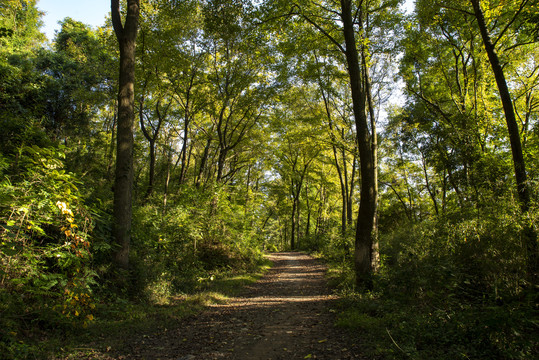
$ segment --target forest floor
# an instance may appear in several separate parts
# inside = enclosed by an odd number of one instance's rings
[[[271,254],[269,258],[273,263],[273,267],[257,282],[244,288],[240,295],[220,304],[212,304],[202,312],[179,320],[155,333],[128,337],[118,349],[111,349],[91,359],[172,359],[176,360],[243,359],[253,360],[262,359],[361,359],[360,344],[353,343],[351,334],[334,326],[337,297],[332,294],[325,278],[326,267],[317,260],[303,253],[288,252]]]

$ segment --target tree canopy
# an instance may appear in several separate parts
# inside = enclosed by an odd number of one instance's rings
[[[461,310],[469,316],[484,309],[483,321],[494,323],[478,330],[482,324],[443,322],[452,332],[439,341],[458,342],[467,336],[480,336],[480,350],[493,358],[524,358],[536,350],[537,340],[523,334],[535,327],[508,314],[532,312],[537,282],[537,245],[539,161],[539,89],[538,5],[532,0],[417,0],[408,15],[399,0],[314,0],[282,1],[197,0],[182,1],[148,0],[111,1],[111,15],[105,26],[96,29],[67,17],[50,44],[41,31],[42,15],[35,0],[0,3],[0,211],[0,314],[0,349],[15,353],[25,320],[90,324],[96,317],[96,305],[112,299],[149,299],[157,288],[170,295],[186,291],[194,282],[234,269],[251,269],[259,264],[265,252],[291,249],[315,252],[338,268],[341,292],[351,291],[358,309],[366,298],[403,305],[417,298],[417,310],[435,317],[418,319],[406,351],[418,358],[432,356],[420,344],[425,328],[443,332],[441,323]],[[478,356],[472,342],[450,349],[447,356]]]

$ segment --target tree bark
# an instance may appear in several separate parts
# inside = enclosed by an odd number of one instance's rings
[[[323,99],[327,116],[333,153],[335,162],[334,162],[338,175],[340,184],[342,200],[341,225],[341,235],[344,236],[346,232],[348,201],[347,190],[344,177],[343,179],[343,172],[340,167],[336,143],[336,136],[335,138],[333,123],[329,100],[325,93],[323,88],[321,79],[319,79],[320,89]],[[345,162],[345,158],[343,153],[343,162]]]
[[[145,138],[148,140],[149,144],[149,174],[148,172],[149,181],[145,197],[149,198],[153,192],[155,180],[156,149],[156,142],[158,138],[160,129],[164,121],[166,114],[171,103],[168,104],[165,108],[165,113],[162,115],[159,108],[160,104],[160,100],[157,101],[155,111],[158,121],[157,125],[154,127],[150,122],[150,127],[152,128],[152,132],[148,131],[144,119],[144,104],[145,98],[141,96],[140,102],[139,117],[141,129]]]
[[[202,179],[206,165],[207,160],[208,160],[210,148],[212,140],[211,136],[208,136],[202,157],[200,163],[199,170],[196,179],[196,187],[199,188],[201,184]]]
[[[296,232],[296,210],[298,205],[296,200],[295,197],[293,200],[293,204],[291,216],[291,240],[290,242],[291,250],[295,250],[296,246],[296,240],[295,242]]]
[[[360,159],[361,179],[361,186],[359,212],[357,221],[354,256],[356,283],[360,288],[372,289],[372,275],[373,269],[372,265],[376,208],[375,189],[375,175],[371,144],[366,114],[366,96],[363,84],[353,22],[351,0],[341,0],[341,17],[343,24],[343,33],[345,41],[345,52],[348,68],[357,136]]]
[[[373,181],[374,187],[373,191],[374,195],[374,207],[373,234],[372,236],[373,240],[371,261],[373,271],[378,271],[380,261],[378,235],[378,144],[376,128],[376,121],[374,107],[374,102],[372,96],[372,86],[370,78],[365,46],[363,45],[361,49],[365,86],[365,90],[367,99],[371,128],[371,145],[373,168]],[[360,26],[364,27],[362,23],[362,18],[360,15]]]
[[[127,0],[127,13],[125,24],[122,24],[119,0],[111,0],[111,13],[114,30],[119,43],[120,57],[118,103],[117,150],[115,177],[113,214],[114,218],[113,234],[118,247],[114,257],[116,265],[122,269],[128,269],[132,212],[133,165],[134,123],[134,93],[135,71],[135,51],[140,5],[139,0]]]
[[[357,157],[355,153],[354,154],[351,168],[351,175],[349,183],[348,196],[348,200],[347,207],[348,205],[347,214],[347,219],[348,227],[352,227],[353,217],[353,198],[354,194],[356,169]]]

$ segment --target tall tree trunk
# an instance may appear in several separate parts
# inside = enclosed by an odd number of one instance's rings
[[[172,151],[172,145],[168,146],[167,147],[167,160],[166,175],[164,187],[163,202],[163,215],[166,215],[167,211],[167,204],[169,187],[171,175]]]
[[[196,179],[196,187],[199,188],[201,183],[204,172],[209,155],[210,148],[212,140],[212,139],[209,135],[208,137],[200,163],[199,170]]]
[[[526,169],[520,137],[518,125],[516,119],[511,97],[504,74],[503,69],[501,65],[494,45],[491,40],[479,0],[470,0],[473,6],[474,12],[488,57],[494,74],[501,100],[506,120],[510,141],[515,175],[518,194],[521,210],[525,214],[530,210],[530,191],[528,186]],[[525,243],[527,248],[528,274],[532,277],[537,276],[538,266],[538,257],[537,234],[532,226],[526,225],[523,233]]]
[[[144,105],[145,99],[142,95],[139,101],[139,118],[140,126],[144,136],[149,142],[149,171],[148,175],[149,181],[145,196],[147,198],[152,194],[154,185],[155,173],[156,153],[155,148],[157,139],[162,121],[159,110],[159,101],[157,102],[156,109],[159,123],[155,130],[151,124],[149,125],[153,130],[151,134],[147,128],[144,119]]]
[[[307,182],[305,190],[306,208],[307,212],[307,216],[305,230],[305,237],[308,239],[310,236],[310,232],[311,212],[311,207],[309,199],[309,183]]]
[[[421,159],[424,176],[425,180],[426,188],[433,203],[434,209],[437,216],[439,215],[438,204],[434,190],[431,185],[430,183],[428,174],[427,169],[427,161],[422,151],[420,151],[421,155]]]
[[[348,202],[347,207],[348,205],[347,214],[347,222],[349,227],[353,226],[352,225],[353,217],[353,204],[354,188],[356,169],[357,157],[355,153],[354,154],[352,164],[352,171],[350,180],[349,185]]]
[[[180,154],[181,160],[181,166],[179,182],[181,184],[183,184],[185,179],[185,175],[187,168],[187,146],[189,130],[190,121],[189,106],[189,96],[187,96],[185,113],[184,118],[183,140],[182,147]]]
[[[179,183],[183,184],[185,180],[185,175],[187,167],[187,140],[189,129],[189,122],[186,118],[184,125],[184,129],[183,134],[184,132],[182,147],[180,155],[181,159],[181,165]]]
[[[134,120],[135,51],[140,5],[139,0],[127,0],[127,13],[125,24],[122,24],[119,0],[111,0],[111,13],[114,30],[119,43],[120,55],[118,105],[117,152],[115,176],[113,213],[114,211],[114,223],[113,232],[118,248],[115,255],[115,261],[117,266],[123,269],[127,269],[129,265],[129,254],[132,211],[133,166]]]
[[[378,144],[376,128],[376,121],[374,107],[374,102],[372,96],[372,86],[369,73],[369,69],[367,63],[367,59],[365,45],[363,45],[361,52],[364,73],[365,89],[368,102],[368,109],[371,127],[371,146],[373,166],[374,199],[374,212],[373,235],[372,255],[371,257],[372,267],[373,271],[377,271],[379,266],[380,261],[378,237],[378,156]],[[363,26],[361,21],[360,25]]]
[[[296,245],[295,241],[296,231],[296,216],[297,202],[295,196],[293,196],[293,203],[291,217],[291,238],[290,245],[292,250],[295,250]]]
[[[218,160],[218,164],[216,180],[219,184],[223,179],[223,175],[224,167],[228,151],[228,149],[224,147],[220,147],[219,151]]]
[[[296,208],[296,247],[297,249],[300,245],[300,240],[301,238],[300,233],[301,229],[300,224],[300,211],[301,207],[300,198],[300,192],[298,191],[297,205]]]
[[[341,16],[343,24],[343,33],[345,41],[345,52],[349,74],[354,114],[360,158],[361,180],[361,187],[359,211],[357,222],[354,257],[356,281],[358,287],[372,289],[372,261],[374,238],[374,230],[376,210],[374,165],[373,161],[371,143],[366,114],[366,96],[364,91],[358,52],[356,44],[355,33],[352,12],[352,0],[341,0]]]
[[[149,143],[150,149],[149,158],[150,156],[149,173],[149,180],[148,187],[146,193],[146,198],[150,197],[153,191],[155,180],[155,169],[156,157],[155,144],[155,140],[152,139]]]
[[[343,237],[346,233],[347,207],[347,203],[348,199],[347,194],[346,180],[343,176],[343,172],[341,169],[338,156],[336,141],[336,137],[334,131],[333,120],[330,107],[329,91],[327,96],[323,86],[321,75],[319,74],[318,78],[320,90],[324,103],[329,126],[330,136],[334,158],[335,162],[334,162],[339,178],[341,191],[342,201],[341,224],[341,233]],[[346,172],[346,165],[345,163],[346,159],[343,151],[343,160],[344,166],[343,168]],[[316,56],[316,60],[318,64],[318,59]]]

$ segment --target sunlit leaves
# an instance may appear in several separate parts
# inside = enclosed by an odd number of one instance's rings
[[[54,148],[42,149],[35,146],[21,149],[19,163],[9,170],[16,175],[1,174],[4,178],[0,186],[0,197],[5,201],[0,208],[0,258],[4,271],[3,280],[5,289],[12,292],[29,294],[28,306],[44,306],[52,301],[57,303],[62,301],[71,307],[57,310],[67,316],[76,312],[89,315],[85,309],[91,306],[90,296],[95,274],[90,268],[90,244],[88,240],[88,233],[91,220],[81,201],[73,174],[63,171],[63,152]],[[78,300],[72,298],[71,293],[76,294]],[[67,294],[69,299],[62,298]]]

